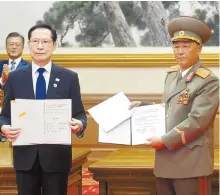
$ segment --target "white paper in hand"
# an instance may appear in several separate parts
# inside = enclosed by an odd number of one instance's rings
[[[131,126],[131,118],[127,119],[117,126],[110,131],[108,132],[102,131],[104,130],[99,127],[99,134],[98,141],[102,143],[120,144],[127,145],[131,145],[131,130],[130,132]]]
[[[128,109],[130,104],[131,104],[130,100],[127,98],[123,92],[121,92],[113,96],[99,104],[89,109],[88,111],[93,118],[105,132],[108,132],[109,131],[121,123],[132,115],[133,111]]]
[[[165,105],[163,104],[156,104],[154,105],[150,105],[138,107],[136,109],[132,116],[132,144],[135,145],[148,143],[150,142],[146,140],[154,136],[161,136],[165,134],[166,133],[165,122]]]

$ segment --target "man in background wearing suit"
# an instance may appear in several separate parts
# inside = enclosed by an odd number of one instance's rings
[[[214,165],[214,121],[219,102],[219,80],[207,67],[203,66],[199,58],[202,48],[202,44],[208,41],[211,35],[211,30],[203,21],[190,17],[178,17],[171,21],[168,26],[168,30],[173,42],[173,50],[178,66],[171,67],[168,71],[165,81],[164,95],[163,96],[166,109],[166,134],[160,137],[153,137],[148,140],[151,147],[156,149],[155,160],[154,173],[156,177],[156,185],[157,195],[211,195],[211,183],[208,176],[212,174]],[[142,102],[133,102],[130,107],[140,106]]]
[[[24,60],[23,60],[21,56],[24,48],[24,45],[25,41],[23,36],[16,32],[10,32],[6,38],[6,51],[8,55],[9,59],[7,60],[0,61],[0,90],[3,89],[8,77],[9,72],[10,72],[25,66],[30,65],[30,63]],[[0,142],[5,142],[6,140],[4,136],[0,133]],[[4,91],[1,91],[0,93],[2,97],[1,98],[1,102],[3,98],[4,100]]]
[[[5,83],[7,79],[8,75],[9,72],[20,68],[24,66],[29,65],[29,62],[23,60],[21,56],[24,48],[24,43],[25,41],[23,36],[16,32],[10,32],[6,38],[6,51],[8,55],[9,59],[8,60],[4,60],[0,62],[0,78],[1,76],[0,82],[2,87]]]
[[[5,86],[5,98],[0,118],[0,128],[2,133],[9,141],[13,141],[18,137],[19,133],[22,129],[10,126],[11,113],[10,112],[10,101],[17,98],[24,99],[72,99],[72,120],[69,122],[72,132],[79,137],[82,137],[87,124],[87,120],[81,99],[80,87],[77,73],[56,65],[51,61],[51,57],[56,47],[57,33],[50,25],[43,24],[32,26],[28,33],[30,55],[32,59],[32,65],[31,65],[10,73]],[[16,173],[16,178],[19,195],[67,195],[67,188],[68,174],[72,164],[72,146],[70,145],[42,144],[44,145],[18,146],[13,147],[14,166]],[[41,82],[41,88],[39,88],[39,82]]]

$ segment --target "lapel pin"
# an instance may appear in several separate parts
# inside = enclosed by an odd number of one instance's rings
[[[56,82],[53,86],[56,88],[57,86]]]
[[[61,80],[58,78],[56,78],[55,81],[59,82]]]

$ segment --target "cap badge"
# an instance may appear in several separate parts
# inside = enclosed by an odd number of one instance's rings
[[[179,36],[184,36],[185,34],[185,32],[184,31],[180,31],[179,34]]]

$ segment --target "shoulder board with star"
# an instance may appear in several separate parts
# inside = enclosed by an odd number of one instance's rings
[[[198,68],[195,74],[205,79],[206,78],[211,74],[211,71],[207,69],[203,68]]]
[[[180,66],[176,65],[178,66],[171,66],[167,71],[168,73],[173,72],[177,72],[179,70]]]

